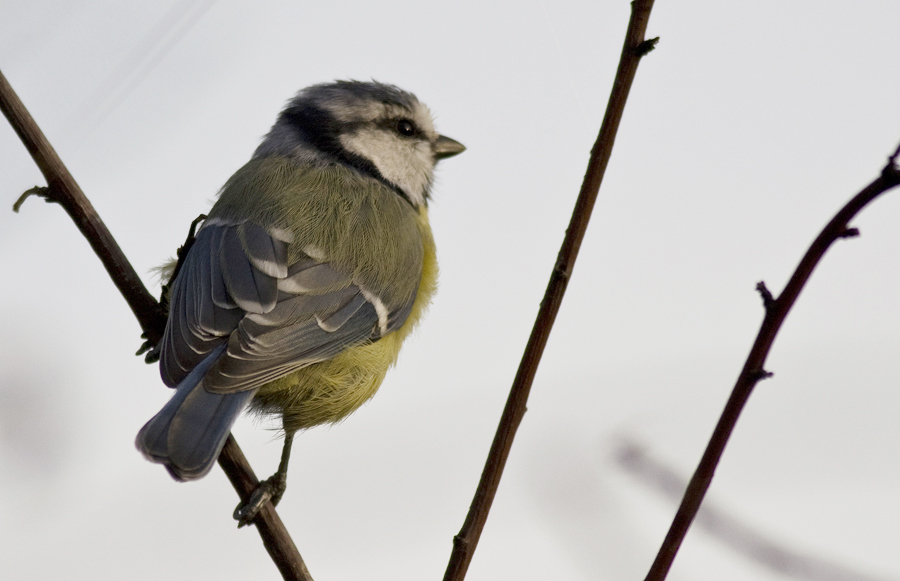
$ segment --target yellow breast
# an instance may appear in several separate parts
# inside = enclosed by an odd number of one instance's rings
[[[332,359],[308,366],[263,386],[253,400],[252,409],[261,412],[282,412],[285,431],[289,433],[321,424],[338,422],[354,411],[374,395],[380,386],[389,368],[396,362],[402,343],[418,323],[436,291],[438,272],[435,246],[426,211],[423,207],[416,218],[423,245],[423,257],[422,274],[413,308],[405,323],[397,330],[374,342],[348,348]]]

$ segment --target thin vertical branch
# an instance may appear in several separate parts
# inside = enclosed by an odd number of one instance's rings
[[[766,313],[757,337],[700,462],[691,480],[675,517],[645,581],[661,581],[665,579],[677,552],[699,508],[713,477],[716,467],[743,408],[757,382],[772,375],[763,368],[775,338],[783,322],[815,268],[828,249],[836,240],[858,235],[858,230],[847,226],[860,210],[880,195],[900,184],[900,170],[895,163],[900,152],[899,146],[882,171],[881,175],[850,200],[832,219],[812,243],[779,297],[775,299],[762,281],[756,286],[762,297]]]
[[[514,381],[479,483],[469,511],[460,533],[455,536],[452,554],[443,581],[460,581],[464,579],[494,499],[515,435],[526,409],[526,403],[538,365],[560,306],[586,230],[611,153],[626,101],[641,57],[653,49],[658,39],[644,40],[653,0],[635,0],[632,4],[632,13],[612,91],[598,137],[593,149],[580,193],[530,337]]]
[[[131,308],[149,342],[155,345],[163,335],[166,318],[158,303],[145,287],[113,237],[8,82],[0,71],[0,108],[27,149],[47,181],[48,187],[29,191],[14,206],[17,210],[24,198],[33,193],[59,204],[67,211],[101,260],[114,283]],[[271,504],[267,504],[254,521],[270,556],[286,580],[312,581],[301,557],[287,531]],[[244,502],[259,482],[233,437],[229,436],[218,462]]]

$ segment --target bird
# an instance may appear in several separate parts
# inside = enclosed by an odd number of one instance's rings
[[[284,443],[279,467],[234,514],[240,526],[249,524],[267,501],[276,505],[285,492],[291,445],[297,431],[343,420],[373,396],[396,359],[402,343],[418,323],[435,293],[438,273],[434,241],[427,216],[436,163],[466,150],[460,142],[437,133],[430,110],[411,93],[381,82],[343,80],[306,87],[289,100],[249,160],[224,184],[177,269],[168,294],[169,312],[163,337],[156,347],[163,382],[176,390],[170,401],[137,433],[136,446],[149,461],[163,464],[176,481],[191,481],[210,472],[238,416],[244,411],[281,416]]]

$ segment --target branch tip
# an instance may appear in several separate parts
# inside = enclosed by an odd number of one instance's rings
[[[900,143],[891,156],[888,158],[888,162],[886,167],[884,171],[888,171],[890,169],[897,170],[896,162],[900,154]]]
[[[18,213],[22,205],[28,197],[34,195],[43,198],[48,203],[56,201],[51,197],[50,188],[43,186],[36,186],[27,190],[17,199],[12,208],[15,213]]]
[[[655,49],[661,37],[656,37],[654,38],[645,40],[637,46],[632,49],[633,54],[638,57],[642,57],[646,55]]]
[[[764,306],[767,311],[771,310],[775,303],[775,299],[771,292],[768,289],[764,281],[760,281],[755,288],[760,294],[762,298]]]

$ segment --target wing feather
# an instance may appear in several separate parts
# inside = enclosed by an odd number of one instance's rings
[[[245,252],[236,228],[227,226],[217,226],[225,229],[219,249],[219,259],[226,288],[233,301],[243,310],[252,313],[262,313],[267,312],[273,308],[277,300],[277,286],[276,279],[255,268]]]
[[[243,248],[254,268],[273,278],[282,279],[287,276],[287,243],[272,236],[262,228],[250,222],[246,222],[237,226],[237,233],[242,243]]]
[[[402,325],[410,313],[415,294],[402,304],[387,310],[381,297],[355,284],[351,277],[327,262],[327,256],[311,257],[302,253],[288,265],[289,245],[283,239],[254,224],[214,220],[202,227],[183,265],[172,292],[169,321],[163,341],[161,369],[166,383],[176,385],[217,346],[228,345],[204,377],[204,388],[213,394],[252,390],[302,367],[332,358],[351,345],[374,340]]]
[[[195,247],[200,241],[202,237],[208,244],[208,248],[203,252],[210,269],[211,295],[215,305],[223,309],[234,309],[238,307],[231,298],[226,288],[225,281],[219,257],[218,249],[221,245],[221,240],[226,228],[216,227],[205,227],[200,233],[195,243]]]

